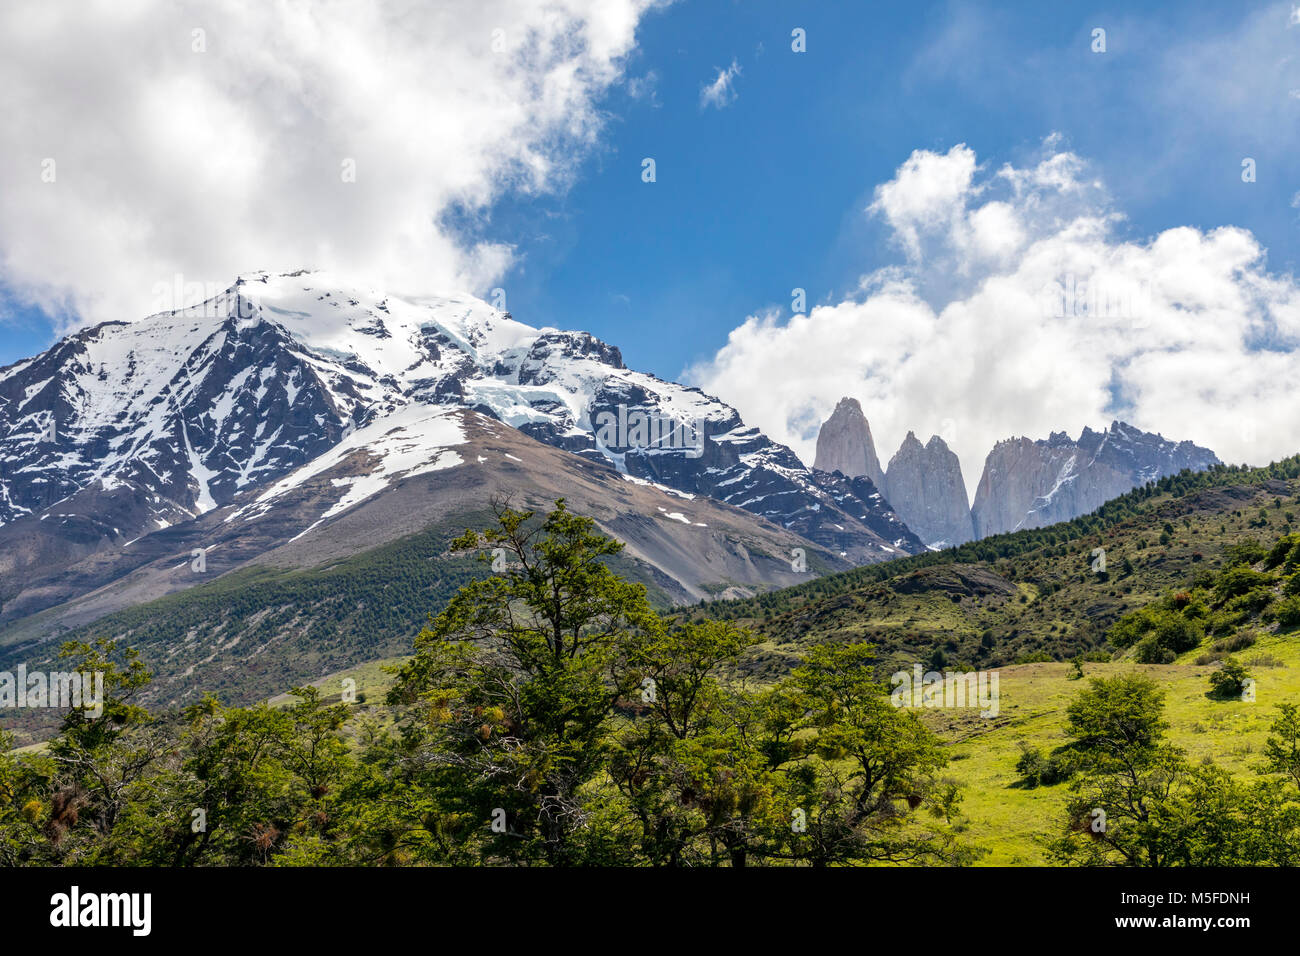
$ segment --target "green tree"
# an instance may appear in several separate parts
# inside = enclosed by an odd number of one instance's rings
[[[33,769],[33,758],[21,759],[11,752],[14,741],[12,734],[0,731],[0,866],[15,866],[40,857],[47,841],[42,826],[49,814],[47,776]]]
[[[1287,775],[1300,793],[1300,708],[1291,703],[1284,703],[1278,706],[1279,715],[1270,727],[1270,734],[1263,749],[1266,760],[1264,772]]]
[[[1059,752],[1067,755],[1076,774],[1071,784],[1072,796],[1066,808],[1066,833],[1049,843],[1049,852],[1057,861],[1075,865],[1192,866],[1295,865],[1300,849],[1300,808],[1277,780],[1240,781],[1210,761],[1192,766],[1181,751],[1164,740],[1167,725],[1162,716],[1163,694],[1149,678],[1134,674],[1096,680],[1068,707],[1067,733],[1073,740]],[[1279,723],[1275,766],[1285,767],[1287,714]]]
[[[946,824],[957,810],[958,790],[937,776],[948,760],[935,737],[912,711],[893,706],[887,685],[876,677],[873,648],[865,644],[815,646],[786,681],[803,713],[799,726],[812,737],[803,755],[787,767],[788,801],[804,812],[805,832],[793,831],[790,841],[795,857],[821,867],[830,863],[961,861],[968,857]],[[916,811],[928,811],[929,821],[920,818]]]
[[[553,864],[595,862],[586,856],[582,840],[607,760],[616,702],[632,688],[628,657],[636,633],[662,626],[647,604],[643,587],[620,580],[604,562],[623,546],[595,531],[592,519],[571,514],[561,499],[542,522],[534,522],[534,513],[497,505],[497,527],[481,534],[467,532],[453,543],[454,550],[488,548],[511,563],[505,572],[465,585],[417,639],[415,658],[401,670],[391,701],[419,705],[407,728],[409,745],[432,770],[424,784],[444,794],[455,790],[459,811],[477,820],[488,858],[519,861],[537,859]]]
[[[173,865],[245,865],[278,862],[317,862],[325,860],[335,839],[337,794],[349,777],[353,761],[342,733],[349,708],[344,704],[325,705],[316,687],[293,688],[296,701],[287,707],[224,708],[211,696],[187,709],[180,747],[187,756],[173,787],[157,790],[170,796],[149,815],[160,822],[155,862]]]
[[[52,863],[87,865],[117,864],[131,861],[139,849],[133,829],[118,826],[150,784],[150,778],[172,752],[173,742],[164,726],[136,701],[152,678],[134,648],[119,652],[114,641],[99,640],[92,642],[66,642],[58,655],[76,673],[102,679],[102,699],[99,706],[72,708],[63,718],[58,735],[49,743],[48,814],[44,822],[45,852]]]
[[[754,639],[748,632],[724,622],[702,622],[643,631],[630,652],[631,677],[640,691],[640,706],[615,734],[610,773],[638,824],[641,853],[653,865],[679,866],[694,863],[716,863],[723,855],[734,865],[746,865],[756,840],[773,825],[773,782],[766,756],[750,732],[752,709],[747,695],[729,688],[723,680],[723,669],[733,665]]]
[[[1052,853],[1062,862],[1094,864],[1165,865],[1170,848],[1162,839],[1152,813],[1166,800],[1186,762],[1180,750],[1164,743],[1163,694],[1151,679],[1136,673],[1096,679],[1068,706],[1066,732],[1072,741],[1061,751],[1072,774],[1072,798],[1067,807],[1069,832],[1052,844]]]

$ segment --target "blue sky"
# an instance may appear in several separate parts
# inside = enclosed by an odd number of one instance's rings
[[[1253,123],[1248,107],[1227,128],[1197,116],[1196,102],[1170,102],[1158,94],[1178,49],[1222,42],[1270,4],[1197,2],[1121,4],[807,3],[745,2],[678,3],[645,15],[626,72],[641,89],[616,85],[598,103],[606,119],[597,144],[562,195],[503,196],[473,228],[482,236],[516,246],[517,263],[501,281],[513,314],[530,324],[585,328],[621,346],[629,363],[670,378],[715,352],[742,318],[772,305],[788,307],[792,287],[806,287],[811,302],[833,301],[851,292],[860,275],[900,259],[878,223],[864,213],[875,185],[887,181],[912,151],[968,143],[984,163],[1017,162],[1055,130],[1076,153],[1094,162],[1136,236],[1178,225],[1237,225],[1251,230],[1270,251],[1270,270],[1294,268],[1297,217],[1290,198],[1300,187],[1288,142],[1263,114]],[[10,303],[0,334],[0,363],[8,363],[51,344],[52,321],[38,310]],[[700,89],[735,61],[734,99],[721,108],[701,107]],[[1208,57],[1188,69],[1231,77],[1235,64]],[[1244,155],[1258,159],[1258,182],[1242,189],[1239,164]],[[1091,52],[1091,30],[1107,29],[1107,53]],[[807,53],[790,51],[793,27],[807,30]],[[656,159],[657,183],[641,182],[641,159]]]
[[[850,292],[861,275],[901,258],[865,210],[873,192],[914,149],[944,150],[964,141],[992,165],[1020,160],[1055,130],[1075,152],[1092,160],[1129,220],[1125,232],[1141,237],[1174,226],[1238,225],[1250,229],[1270,251],[1270,268],[1294,269],[1298,220],[1290,199],[1300,186],[1297,165],[1264,122],[1252,128],[1248,115],[1229,131],[1187,122],[1195,103],[1168,105],[1150,95],[1168,51],[1185,42],[1211,41],[1231,35],[1260,3],[1056,4],[889,4],[748,2],[675,5],[644,20],[630,75],[657,74],[654,105],[617,93],[610,98],[607,142],[563,201],[498,209],[493,230],[520,242],[524,262],[505,279],[509,306],[524,322],[583,327],[623,347],[628,362],[669,378],[718,349],[741,318],[771,305],[789,307],[791,288],[805,287],[811,301],[832,301]],[[741,69],[730,106],[700,109],[700,88],[735,59]],[[1257,158],[1259,177],[1248,189],[1239,180],[1244,156]],[[657,183],[640,182],[640,161],[647,155],[657,159]],[[808,53],[790,52],[791,27],[807,29]],[[1093,27],[1107,28],[1107,53],[1091,52]],[[1230,73],[1232,64],[1204,63],[1199,68]]]

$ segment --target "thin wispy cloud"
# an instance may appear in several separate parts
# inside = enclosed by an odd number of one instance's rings
[[[658,86],[660,79],[658,72],[654,70],[649,70],[644,75],[630,77],[627,82],[627,92],[632,99],[643,102],[654,108],[658,108],[662,105],[658,97]]]
[[[723,69],[719,69],[716,78],[710,83],[703,85],[700,92],[700,108],[705,109],[710,107],[718,109],[724,108],[736,100],[737,94],[734,88],[734,82],[741,73],[741,68],[734,58],[729,67]]]

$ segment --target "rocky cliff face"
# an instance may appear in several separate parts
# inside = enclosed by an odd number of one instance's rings
[[[848,478],[866,476],[878,490],[885,487],[884,472],[878,459],[868,422],[856,398],[841,398],[831,416],[822,424],[818,434],[814,468],[827,472],[839,471]]]
[[[971,540],[973,532],[967,495],[957,456],[936,435],[925,446],[910,432],[886,471],[881,468],[868,422],[857,399],[846,397],[841,400],[819,431],[816,448],[815,470],[819,472],[838,472],[850,479],[866,478],[874,489],[884,496],[890,508],[917,537],[928,545],[955,545]]]
[[[929,546],[954,546],[971,540],[974,535],[968,498],[958,458],[937,435],[923,446],[913,433],[909,432],[897,453],[890,460],[885,480],[885,495],[894,511]]]
[[[1187,441],[1175,442],[1117,421],[1101,432],[1085,428],[1077,441],[1060,431],[1043,440],[1017,438],[999,442],[988,455],[973,507],[969,506],[958,458],[937,436],[924,445],[911,432],[882,472],[867,420],[857,400],[844,397],[821,428],[817,442],[815,472],[836,472],[853,479],[864,476],[887,501],[888,508],[928,545],[955,545],[994,534],[1048,525],[1089,513],[1105,502],[1139,486],[1185,469],[1202,470],[1219,462],[1213,452]]]
[[[1099,433],[1085,427],[1077,443],[1063,432],[1053,433],[1047,440],[1013,439],[998,443],[988,455],[972,509],[975,533],[979,537],[1026,528],[1041,527],[1089,513],[1107,501],[1141,485],[1186,469],[1201,470],[1219,462],[1213,452],[1187,441],[1175,442],[1117,421]]]

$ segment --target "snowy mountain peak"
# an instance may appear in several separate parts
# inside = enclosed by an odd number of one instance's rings
[[[132,322],[109,322],[63,339],[42,355],[0,371],[0,526],[42,512],[59,500],[81,494],[87,509],[86,488],[122,485],[148,489],[149,514],[144,526],[118,530],[129,536],[228,504],[243,492],[269,486],[330,451],[352,433],[387,435],[392,430],[368,426],[401,420],[405,445],[435,457],[440,442],[413,433],[442,419],[410,409],[473,409],[552,445],[612,467],[626,476],[744,508],[857,560],[875,560],[916,545],[878,496],[846,506],[844,489],[830,490],[788,450],[742,422],[735,410],[704,392],[626,368],[618,349],[585,332],[530,327],[472,295],[400,296],[364,287],[323,272],[248,273],[208,300]],[[883,518],[888,540],[861,514]]]

